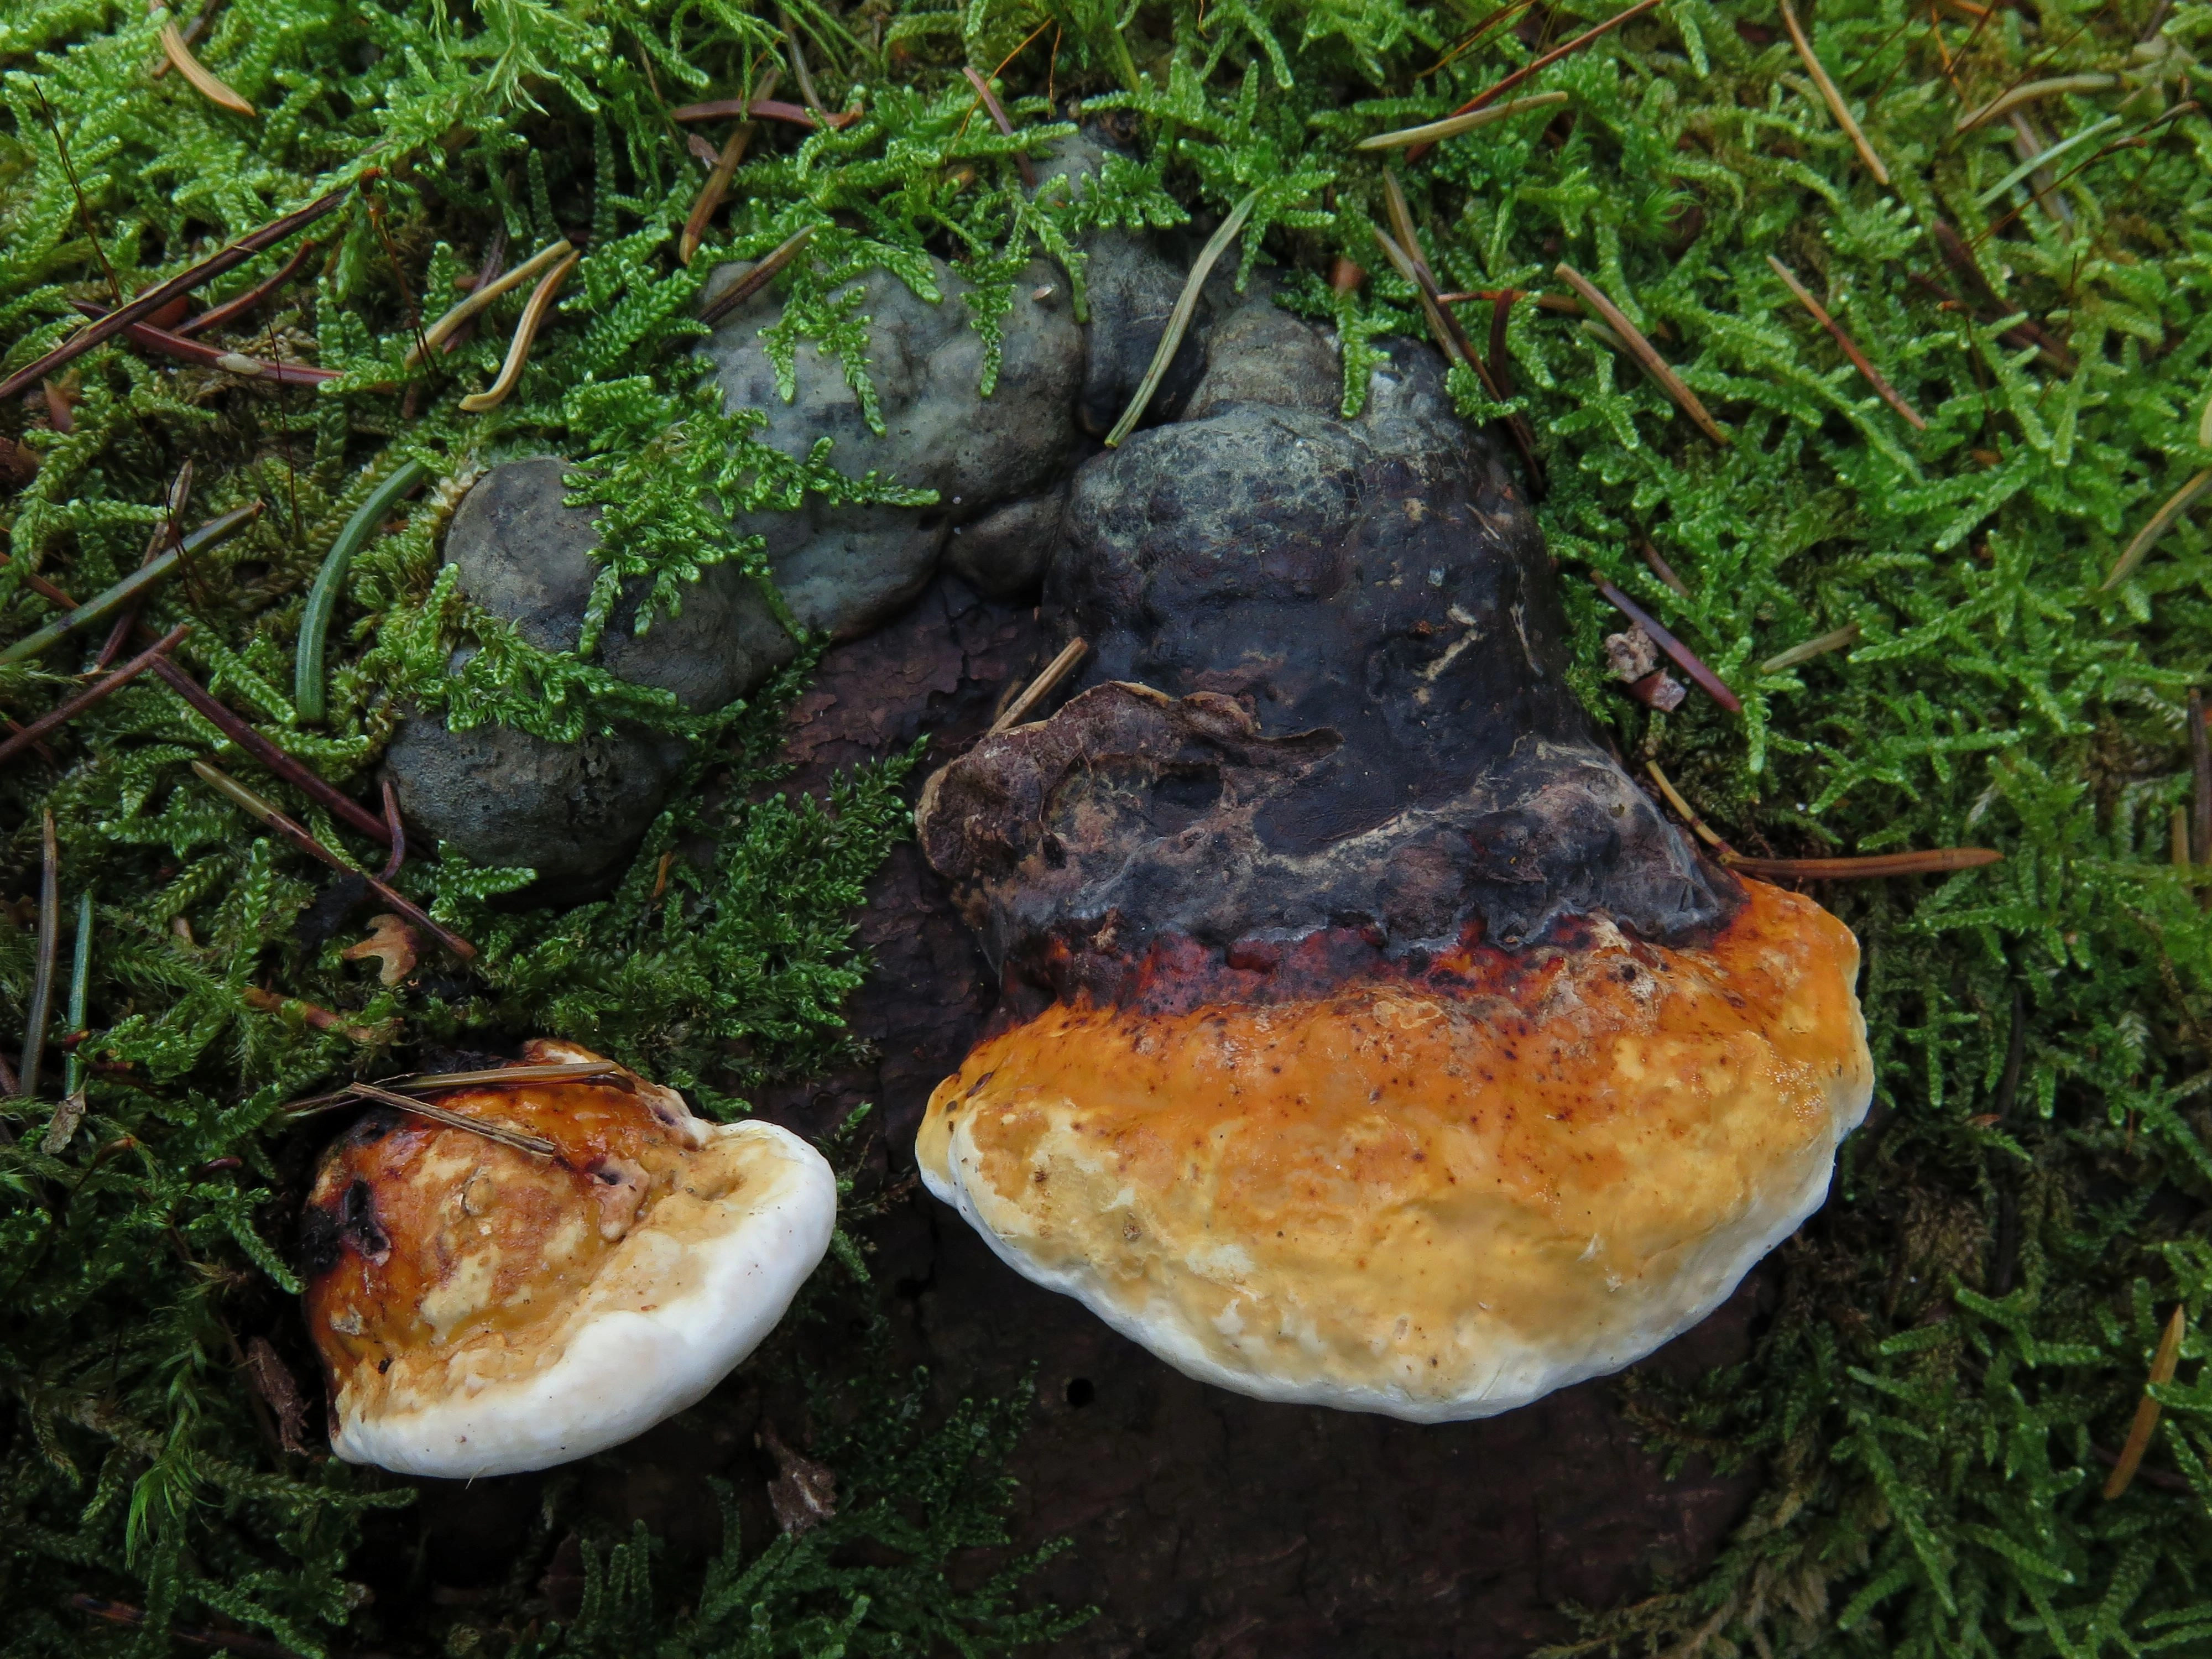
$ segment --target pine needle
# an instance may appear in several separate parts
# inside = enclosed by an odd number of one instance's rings
[[[498,377],[486,391],[461,398],[458,407],[468,413],[483,413],[501,404],[518,384],[539,328],[563,281],[579,261],[580,256],[572,251],[539,280],[518,322]]]
[[[1845,104],[1839,91],[1820,62],[1802,26],[1791,0],[1780,0],[1780,12],[1796,49],[1840,128],[1846,133],[1876,183],[1887,187],[1891,182],[1888,172]]]
[[[1453,111],[1453,116],[1467,114],[1483,107],[1555,63],[1578,52],[1606,34],[1657,6],[1661,0],[1637,0],[1634,4],[1520,68]],[[1418,161],[1431,146],[1422,143],[1407,151],[1407,161]]]
[[[410,347],[403,365],[410,371],[424,361],[425,349],[434,349],[466,322],[481,313],[503,295],[560,263],[573,251],[569,241],[560,239],[520,264],[478,287],[423,331],[420,345]]]
[[[508,1126],[488,1121],[370,1083],[355,1083],[351,1091],[362,1097],[452,1128],[465,1131],[515,1149],[541,1156],[557,1157],[560,1150],[554,1141]]]
[[[12,398],[82,354],[168,305],[343,205],[355,190],[349,185],[330,191],[302,208],[268,223],[182,273],[134,297],[0,382],[0,403]]]
[[[1729,867],[1754,875],[1788,879],[1875,879],[1921,874],[1946,873],[2002,863],[2005,855],[1997,850],[1977,848],[1951,848],[1887,854],[1826,858],[1761,858],[1726,852],[1722,860]]]
[[[1757,671],[1762,676],[1781,672],[1823,654],[1847,647],[1856,643],[1861,636],[1861,625],[1854,622],[1791,647],[1762,662]]]
[[[1767,261],[1804,307],[1838,344],[1852,364],[1890,406],[1917,430],[1926,431],[1927,422],[1891,386],[1856,344],[1786,265],[1770,253]]]
[[[2136,1477],[2160,1419],[2161,1407],[2147,1389],[2136,1411],[2128,1437],[2101,1494],[2106,1501],[2115,1500],[2124,1493]],[[2187,1329],[2186,1305],[2178,1303],[2171,1315],[2153,1358],[2148,1375],[2148,1388],[2154,1388],[2171,1382],[2175,1373]]]
[[[1593,574],[1592,580],[1606,600],[1648,635],[1655,644],[1717,703],[1731,714],[1741,713],[1741,700],[1703,660],[1615,585],[1602,576]]]
[[[2176,524],[2185,511],[2212,485],[2212,468],[2207,468],[2195,475],[2173,493],[2130,543],[2100,585],[2100,591],[2110,591],[2130,575],[2138,568],[2155,544]]]
[[[1086,641],[1079,637],[1069,642],[991,725],[988,735],[994,736],[1022,723],[1030,713],[1074,668],[1089,649]]]
[[[167,63],[204,98],[219,107],[249,119],[258,116],[257,107],[199,63],[173,21],[164,21],[160,31],[160,42]],[[164,0],[149,0],[149,13],[161,10]]]
[[[698,321],[711,326],[757,294],[799,254],[821,228],[818,224],[803,228],[758,261],[755,266],[701,309]]]
[[[1416,126],[1379,134],[1363,140],[1353,148],[1367,151],[1420,144],[1432,144],[1489,124],[1535,109],[1568,103],[1570,95],[1564,92],[1550,92],[1535,94]]]
[[[2054,95],[2088,93],[2112,89],[2120,85],[2117,76],[2100,73],[2086,73],[2054,77],[2032,82],[2008,90],[1977,110],[1960,116],[1954,131],[1963,135],[2031,102]]]
[[[1106,448],[1115,448],[1133,430],[1162,383],[1187,331],[1206,282],[1218,259],[1237,237],[1259,198],[1260,191],[1255,188],[1239,201],[1206,244],[1190,270],[1152,359],[1130,403],[1103,441]]]
[[[1623,345],[1700,429],[1717,444],[1727,446],[1730,437],[1714,420],[1694,393],[1630,320],[1598,289],[1564,261],[1554,269],[1599,313]]]

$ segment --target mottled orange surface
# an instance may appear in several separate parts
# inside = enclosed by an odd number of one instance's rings
[[[1709,946],[1677,951],[1636,943],[1601,922],[1577,948],[1468,951],[1417,977],[1364,977],[1300,1001],[1207,1006],[1182,1016],[1062,1006],[981,1044],[933,1097],[917,1146],[924,1172],[1037,1276],[1070,1290],[1188,1369],[1223,1378],[1288,1379],[1299,1398],[1378,1389],[1421,1401],[1511,1393],[1550,1372],[1587,1373],[1630,1358],[1707,1306],[1824,1191],[1835,1144],[1865,1110],[1871,1073],[1853,988],[1858,949],[1849,930],[1807,898],[1749,882],[1745,908]]]
[[[431,1098],[447,1109],[545,1138],[560,1149],[556,1158],[520,1151],[470,1132],[392,1112],[373,1114],[328,1151],[309,1200],[310,1231],[335,1229],[337,1260],[307,1285],[307,1319],[335,1386],[349,1382],[374,1396],[392,1361],[430,1347],[450,1348],[486,1331],[514,1334],[557,1318],[641,1214],[673,1183],[689,1152],[689,1141],[655,1106],[653,1085],[590,1080],[453,1091]],[[557,1062],[574,1056],[550,1047],[532,1060]]]

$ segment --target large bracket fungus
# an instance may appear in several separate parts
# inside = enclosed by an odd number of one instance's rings
[[[796,455],[830,434],[836,465],[939,492],[934,509],[809,506],[757,523],[788,603],[806,626],[848,637],[878,625],[944,565],[996,597],[1038,591],[1052,626],[1092,646],[1071,700],[1048,718],[990,737],[928,781],[917,816],[923,843],[1003,980],[998,1024],[929,1105],[917,1148],[924,1178],[1023,1273],[1069,1292],[1182,1370],[1249,1393],[1440,1420],[1492,1413],[1632,1360],[1700,1318],[1823,1198],[1838,1146],[1871,1093],[1850,933],[1807,899],[1735,877],[1702,857],[1599,744],[1565,676],[1564,623],[1542,539],[1499,457],[1454,413],[1434,352],[1398,342],[1357,419],[1343,419],[1335,343],[1258,292],[1237,301],[1217,272],[1136,433],[1110,453],[1097,449],[1152,360],[1183,278],[1146,240],[1109,229],[1087,244],[1090,321],[1074,322],[1060,274],[1042,263],[1016,286],[999,390],[979,401],[980,350],[951,270],[934,307],[881,273],[862,280],[884,430],[870,431],[837,361],[803,346],[793,398],[781,400],[760,335],[776,303],[763,294],[737,310],[704,349],[727,399],[768,411],[767,439]],[[560,749],[514,734],[454,734],[418,720],[392,745],[392,767],[410,817],[477,859],[587,881],[633,844],[680,769],[681,747],[641,734]],[[558,464],[522,461],[495,470],[461,507],[447,545],[472,596],[552,643],[572,640],[591,573],[592,521],[557,503]],[[706,707],[745,691],[790,651],[757,602],[711,571],[681,627],[659,623],[623,672]],[[1044,172],[1043,188],[1086,188],[1103,152],[1074,140]]]
[[[1598,745],[1564,677],[1563,620],[1540,536],[1497,456],[1452,416],[1432,354],[1403,344],[1358,421],[1323,413],[1291,350],[1209,368],[1182,421],[1140,433],[1078,470],[1044,594],[1048,617],[1095,645],[1076,695],[1049,718],[991,736],[928,781],[918,816],[923,845],[1002,974],[999,1023],[932,1098],[917,1146],[924,1179],[1022,1273],[1072,1295],[1184,1372],[1245,1393],[1435,1421],[1489,1415],[1634,1360],[1701,1318],[1824,1198],[1839,1139],[1863,1118],[1872,1088],[1850,931],[1806,898],[1735,877],[1703,859]]]
[[[713,1124],[694,1118],[676,1092],[619,1070],[598,1079],[456,1089],[436,1098],[447,1112],[552,1144],[551,1152],[525,1150],[475,1132],[378,1108],[366,1115],[325,1153],[302,1221],[308,1322],[330,1380],[332,1449],[343,1459],[410,1474],[465,1478],[540,1469],[616,1445],[700,1400],[769,1334],[826,1251],[836,1221],[836,1180],[823,1158],[797,1135],[763,1121]],[[556,1066],[599,1059],[574,1045],[538,1041],[525,1046],[526,1062]]]

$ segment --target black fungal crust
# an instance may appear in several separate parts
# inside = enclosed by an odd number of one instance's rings
[[[1599,915],[1653,943],[1683,944],[1723,926],[1741,901],[1735,879],[1702,858],[1598,744],[1565,677],[1565,628],[1550,563],[1522,494],[1485,438],[1466,433],[1443,402],[1440,367],[1425,348],[1402,344],[1370,410],[1356,422],[1283,405],[1237,401],[1137,435],[1078,471],[1044,595],[1047,621],[1092,645],[1074,696],[1049,719],[988,738],[931,781],[917,815],[925,855],[947,878],[995,967],[1055,994],[1111,988],[1122,964],[1162,939],[1188,939],[1216,951],[1351,928],[1391,955],[1480,940],[1512,949],[1543,939],[1575,917]]]

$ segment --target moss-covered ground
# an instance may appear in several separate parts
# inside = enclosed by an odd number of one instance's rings
[[[2175,1306],[2212,1297],[2212,848],[2191,844],[2190,700],[2212,658],[2212,532],[2203,503],[2136,543],[2212,459],[2212,4],[2168,0],[1821,0],[1806,7],[1809,46],[1864,131],[1854,144],[1770,0],[1664,0],[1508,94],[1564,94],[1417,155],[1360,140],[1442,115],[1610,12],[1572,3],[1413,6],[1395,0],[11,0],[0,10],[0,375],[126,296],[332,189],[301,273],[266,305],[208,338],[339,376],[314,386],[244,379],[118,342],[98,347],[0,409],[0,637],[54,614],[33,574],[82,599],[133,570],[190,459],[188,526],[255,500],[265,505],[152,596],[158,629],[191,622],[178,659],[301,763],[372,800],[381,746],[406,708],[570,736],[619,718],[686,732],[701,758],[608,900],[564,911],[529,907],[526,873],[416,851],[398,884],[482,949],[386,987],[316,908],[329,873],[211,793],[188,764],[210,756],[373,866],[383,853],[238,749],[154,679],[119,692],[0,771],[0,1042],[12,1064],[39,975],[42,823],[55,829],[58,895],[46,1058],[33,1097],[0,1103],[0,1651],[167,1651],[169,1627],[242,1632],[301,1652],[1002,1653],[1054,1616],[1013,1612],[1019,1572],[977,1592],[943,1569],[963,1547],[993,1538],[1019,1403],[916,1418],[898,1381],[855,1362],[818,1453],[839,1469],[846,1512],[804,1536],[727,1540],[703,1584],[651,1583],[646,1540],[599,1540],[582,1617],[567,1630],[517,1614],[501,1637],[438,1610],[365,1607],[347,1575],[365,1512],[410,1497],[407,1484],[289,1451],[246,1363],[257,1339],[305,1363],[290,1321],[283,1199],[300,1164],[290,1099],[533,1030],[576,1037],[741,1111],[749,1087],[829,1062],[866,875],[899,833],[898,768],[856,776],[830,801],[784,801],[763,787],[788,684],[708,720],[507,632],[438,574],[441,516],[475,468],[521,447],[558,448],[608,505],[606,581],[645,574],[678,602],[697,566],[760,550],[733,538],[699,492],[772,506],[808,488],[858,495],[886,482],[801,467],[694,394],[690,319],[704,273],[820,227],[784,286],[781,347],[811,337],[866,385],[866,330],[840,285],[876,264],[923,288],[932,252],[1002,295],[1038,247],[1061,253],[1090,222],[1203,227],[1249,197],[1243,254],[1291,271],[1289,296],[1345,342],[1347,404],[1362,395],[1368,341],[1425,329],[1414,290],[1378,251],[1387,172],[1478,347],[1497,338],[1507,385],[1458,384],[1471,420],[1503,389],[1534,431],[1584,690],[1627,758],[1657,761],[1712,827],[1748,854],[1846,856],[1979,844],[2004,861],[1951,874],[1827,883],[1818,890],[1860,933],[1879,1086],[1831,1204],[1785,1253],[1784,1306],[1749,1364],[1685,1394],[1627,1386],[1658,1442],[1758,1460],[1766,1486],[1717,1566],[1590,1621],[1592,1647],[1627,1652],[2079,1656],[2212,1650],[2212,1397],[2193,1331],[2134,1483],[2106,1499],[2106,1480]],[[512,295],[471,342],[411,368],[419,324],[503,235],[516,258],[564,234],[584,252],[512,395],[482,414],[525,292]],[[813,97],[860,118],[835,132],[771,125],[739,168],[698,260],[676,257],[710,156],[672,107],[739,94],[772,64],[797,99],[796,50]],[[1617,617],[1584,573],[1618,583],[1741,694],[1740,714],[1697,695],[1659,714],[1604,673]],[[295,658],[307,593],[340,526],[413,458],[431,483],[356,558],[331,619],[319,722],[301,717]],[[1136,155],[1082,204],[1029,202],[1012,155],[1063,129],[1074,100],[1128,134]],[[1565,297],[1570,264],[1617,304],[1712,412],[1724,443]],[[0,702],[30,720],[73,690],[104,630],[0,669]],[[174,69],[157,76],[165,21],[253,114],[225,110]],[[1795,296],[1789,269],[1919,419],[1880,396]],[[817,1288],[840,1318],[875,1295],[855,1250]],[[222,277],[218,301],[275,273],[297,238]],[[963,66],[998,77],[1012,139],[980,109]]]

